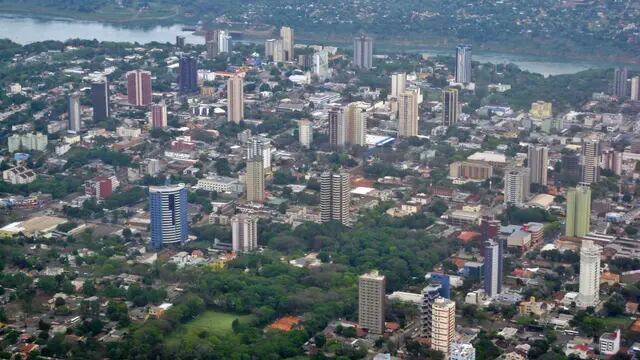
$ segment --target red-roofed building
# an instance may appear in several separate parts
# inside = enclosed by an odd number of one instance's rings
[[[268,327],[269,329],[276,330],[286,331],[286,332],[298,329],[302,329],[302,325],[299,325],[302,319],[296,316],[283,316],[272,323]]]
[[[469,242],[481,236],[481,234],[477,232],[471,231],[463,231],[458,235],[457,239],[465,243]]]

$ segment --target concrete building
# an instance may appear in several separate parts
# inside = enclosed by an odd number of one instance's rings
[[[221,53],[229,53],[232,49],[232,38],[227,30],[220,30],[218,34],[218,52]]]
[[[492,177],[493,175],[493,166],[483,163],[473,162],[459,161],[452,163],[449,167],[449,177],[456,179],[465,179],[479,181],[483,181]]]
[[[450,349],[455,335],[455,302],[444,298],[439,298],[434,301],[432,308],[432,324],[431,347],[433,350],[442,352],[446,355],[450,353]]]
[[[341,149],[345,147],[347,140],[347,123],[343,108],[334,108],[329,111],[328,115],[329,131],[329,142],[333,150]]]
[[[211,60],[216,58],[218,54],[218,50],[219,48],[218,43],[219,42],[210,40],[205,42],[207,55],[207,59]]]
[[[319,82],[324,82],[329,76],[329,60],[328,51],[323,50],[313,54],[313,73],[317,78]]]
[[[390,95],[395,97],[399,97],[400,95],[401,94],[405,92],[406,88],[406,80],[407,78],[406,73],[395,73],[391,75],[391,91]]]
[[[243,253],[253,251],[258,249],[258,245],[257,238],[258,234],[257,229],[257,224],[258,220],[257,217],[247,214],[238,214],[233,216],[231,220],[232,234],[232,248],[233,252]]]
[[[298,129],[299,141],[302,147],[310,148],[313,141],[313,129],[311,121],[305,119],[298,121]]]
[[[280,36],[282,40],[282,44],[284,61],[293,61],[295,57],[294,54],[294,30],[289,27],[283,26],[280,30]]]
[[[201,189],[207,191],[215,191],[219,193],[232,193],[236,194],[244,192],[244,186],[240,183],[238,179],[230,177],[219,176],[215,176],[211,176],[204,178],[198,179],[196,186],[197,189]]]
[[[472,60],[471,45],[459,45],[456,49],[456,62],[455,79],[456,83],[460,83],[465,84],[472,82]]]
[[[590,229],[591,207],[591,190],[590,185],[582,183],[577,186],[578,187],[568,189],[566,198],[567,200],[565,232],[565,236],[570,237],[583,237],[588,234]]]
[[[619,152],[613,149],[608,149],[603,151],[602,151],[600,164],[603,169],[611,170],[615,174],[619,176],[622,174],[622,153]]]
[[[582,143],[581,156],[582,180],[583,183],[590,184],[599,181],[599,174],[600,146],[600,142],[596,139],[584,139]]]
[[[148,71],[139,70],[129,71],[126,75],[127,83],[128,101],[131,106],[150,106],[152,99],[152,84],[151,73]]]
[[[599,349],[601,354],[606,355],[613,355],[617,354],[620,350],[621,335],[621,331],[618,329],[611,333],[604,333],[600,336],[599,341]]]
[[[247,142],[247,160],[258,160],[262,161],[263,166],[265,170],[265,174],[269,174],[271,171],[271,165],[272,149],[271,140],[267,138],[259,136],[254,136],[249,138]]]
[[[359,296],[358,321],[360,326],[366,329],[373,334],[383,334],[385,327],[385,296],[386,280],[385,276],[378,273],[378,270],[359,276]]]
[[[548,159],[548,148],[544,146],[540,146],[532,144],[528,146],[528,155],[527,159],[528,167],[530,171],[530,182],[546,186],[547,184],[547,174],[549,162]]]
[[[75,132],[79,132],[81,128],[80,109],[80,96],[77,92],[69,97],[68,118],[68,130]]]
[[[231,122],[239,123],[244,120],[244,83],[243,78],[238,76],[234,76],[229,78],[227,82],[227,113],[228,121]]]
[[[518,207],[523,206],[527,199],[529,194],[530,178],[529,169],[520,167],[510,167],[505,169],[504,180],[504,201],[505,205],[513,205]]]
[[[197,59],[193,57],[189,56],[184,56],[179,59],[179,66],[178,85],[180,93],[190,93],[198,91],[197,72]]]
[[[173,243],[183,243],[187,241],[188,237],[188,213],[187,190],[184,184],[177,185],[155,186],[149,186],[149,209],[151,224],[151,245],[156,250],[160,250],[164,244]]]
[[[542,120],[553,117],[552,108],[552,102],[537,101],[531,104],[530,115],[535,119]]]
[[[631,79],[631,100],[635,101],[639,101],[640,99],[640,76],[636,76]]]
[[[7,143],[8,147],[8,151],[12,153],[20,150],[25,151],[45,151],[48,143],[48,136],[45,134],[39,133],[32,133],[20,135],[18,134],[14,134],[8,137]]]
[[[421,317],[420,318],[420,335],[421,337],[430,339],[432,334],[432,321],[433,313],[432,308],[435,300],[441,297],[440,293],[441,289],[441,284],[430,284],[422,290],[422,302],[420,306]]]
[[[360,107],[358,103],[351,103],[343,108],[343,113],[345,117],[347,129],[347,136],[346,140],[348,144],[364,146],[366,145],[365,136],[365,132],[367,125],[366,113],[364,109]]]
[[[160,103],[151,105],[151,124],[152,128],[165,128],[168,126],[167,121],[167,108],[166,103],[162,102]]]
[[[109,101],[109,88],[108,81],[106,77],[99,80],[92,82],[91,87],[91,96],[93,111],[93,118],[94,122],[104,121],[110,116]]]
[[[368,69],[372,68],[373,56],[373,39],[370,37],[362,35],[364,36],[355,37],[353,44],[354,49],[353,62],[354,67],[364,69]]]
[[[23,166],[17,166],[3,171],[2,174],[3,180],[14,185],[18,185],[27,184],[32,182],[36,180],[37,176],[35,172],[31,169],[27,168]]]
[[[264,193],[265,186],[264,181],[264,168],[262,159],[258,158],[256,158],[247,161],[246,170],[246,177],[245,181],[246,185],[246,197],[247,201],[254,202],[263,202],[265,198]]]
[[[321,222],[337,221],[347,226],[351,224],[350,204],[351,198],[350,191],[351,193],[350,177],[348,173],[344,172],[336,173],[328,171],[321,174],[321,191],[320,196],[321,218]]]
[[[502,240],[488,240],[484,245],[484,288],[485,294],[489,297],[493,297],[501,293],[504,276],[503,272],[504,256],[504,246]]]
[[[454,125],[458,122],[459,114],[459,109],[458,90],[454,88],[448,88],[443,91],[443,105],[442,122],[443,126],[450,126]]]
[[[410,137],[418,135],[419,107],[418,100],[419,95],[417,92],[409,90],[403,92],[398,95],[398,137]]]
[[[582,242],[580,254],[580,262],[579,285],[578,306],[583,307],[596,306],[599,301],[600,277],[600,265],[601,247],[597,245],[590,240],[583,240]]]
[[[462,343],[454,342],[451,346],[450,357],[449,355],[449,360],[475,360],[475,349],[472,344],[466,343]]]
[[[626,98],[628,94],[627,89],[628,72],[626,68],[618,68],[614,70],[613,89],[613,95],[620,99]]]

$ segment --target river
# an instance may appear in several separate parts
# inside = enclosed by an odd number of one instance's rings
[[[123,41],[143,43],[154,42],[174,42],[176,35],[185,36],[187,43],[203,43],[204,39],[189,32],[182,31],[182,25],[142,27],[126,27],[91,21],[50,18],[37,18],[14,15],[0,14],[0,38],[8,38],[13,41],[22,44],[48,40],[64,41],[71,38],[96,39],[102,41]],[[474,52],[473,59],[480,62],[503,63],[512,63],[527,71],[548,75],[569,74],[592,68],[607,68],[621,65],[616,63],[601,61],[578,61],[529,55],[510,54],[486,52]],[[437,55],[453,55],[453,50],[421,48],[403,48],[403,51],[426,53]],[[629,65],[631,69],[636,69],[638,65]],[[242,41],[251,41],[246,39]]]

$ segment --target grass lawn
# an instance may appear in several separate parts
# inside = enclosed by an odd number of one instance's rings
[[[617,317],[604,317],[603,320],[605,324],[605,328],[609,331],[613,331],[616,329],[621,329],[623,330],[628,328],[632,324],[634,320],[633,320],[628,316],[619,316]]]
[[[168,340],[170,342],[197,337],[203,331],[207,331],[210,336],[221,335],[232,331],[232,324],[235,319],[237,319],[241,322],[246,322],[252,319],[252,315],[239,315],[231,313],[227,313],[214,311],[206,311],[195,319],[177,328],[171,335]]]

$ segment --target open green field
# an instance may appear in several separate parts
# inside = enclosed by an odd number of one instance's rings
[[[604,317],[603,320],[605,324],[605,329],[609,331],[613,331],[617,329],[626,329],[632,324],[634,320],[633,320],[628,316],[619,316],[617,317]]]
[[[168,340],[169,342],[174,341],[178,341],[182,338],[189,338],[198,337],[205,330],[210,336],[221,335],[232,331],[232,324],[235,319],[237,319],[241,322],[247,322],[252,319],[252,315],[242,315],[213,311],[206,311],[195,319],[190,322],[183,325],[176,329]]]

